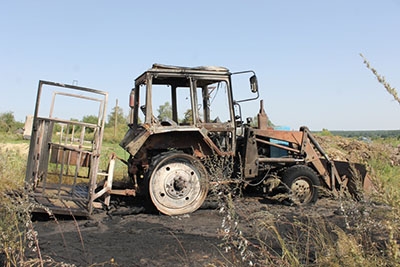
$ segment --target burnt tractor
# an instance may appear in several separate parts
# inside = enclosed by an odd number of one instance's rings
[[[230,183],[238,185],[259,187],[270,193],[285,191],[290,201],[302,206],[317,201],[321,187],[335,195],[348,192],[357,198],[358,185],[368,181],[364,165],[335,161],[329,158],[307,127],[302,127],[297,131],[276,130],[270,126],[261,100],[258,114],[253,122],[251,118],[243,119],[242,106],[260,98],[257,78],[253,70],[234,73],[223,67],[200,67],[190,68],[155,64],[136,79],[134,87],[131,91],[129,103],[130,109],[129,129],[119,145],[129,153],[129,159],[125,161],[133,186],[116,189],[113,185],[113,173],[116,157],[112,155],[107,172],[99,172],[99,167],[108,93],[103,91],[40,80],[33,123],[26,178],[29,195],[45,209],[49,209],[56,213],[87,215],[94,209],[110,204],[110,195],[115,194],[133,196],[144,195],[159,212],[169,215],[177,215],[196,211],[204,203],[212,183]],[[55,99],[60,96],[98,103],[98,122],[87,123],[60,117],[55,114]],[[245,77],[245,87],[249,87],[248,96],[240,100],[234,98],[232,79],[238,76]],[[48,87],[53,91],[49,114],[41,112],[42,91]],[[217,172],[210,164],[211,158],[228,165],[230,171]],[[90,105],[77,103],[76,107]]]
[[[173,215],[193,212],[201,206],[206,198],[213,173],[207,165],[207,159],[217,157],[224,158],[224,162],[233,165],[231,174],[225,181],[247,185],[258,185],[266,187],[272,184],[270,180],[279,178],[281,186],[286,187],[291,201],[302,205],[317,202],[319,187],[325,187],[337,195],[339,190],[346,190],[356,194],[356,174],[361,182],[365,179],[366,171],[362,165],[345,162],[335,162],[330,159],[307,128],[302,126],[299,131],[280,131],[268,126],[268,119],[261,100],[256,125],[252,125],[252,119],[243,120],[240,103],[256,100],[259,96],[257,78],[253,70],[234,73],[223,67],[199,67],[193,68],[169,66],[154,64],[152,68],[140,75],[135,81],[135,86],[130,93],[130,122],[128,131],[120,144],[130,155],[128,162],[128,173],[135,183],[136,191],[148,194],[155,207],[164,214]],[[232,75],[249,75],[249,88],[256,96],[241,100],[234,100],[232,86]],[[170,102],[171,112],[164,117],[155,115],[154,103]],[[266,189],[271,193],[271,188]]]

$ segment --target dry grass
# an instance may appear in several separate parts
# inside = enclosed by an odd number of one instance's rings
[[[25,256],[28,249],[37,254],[40,259],[40,254],[37,245],[37,233],[33,230],[32,223],[30,219],[30,215],[31,207],[27,198],[23,193],[23,181],[25,166],[24,156],[18,151],[11,150],[7,148],[3,148],[0,152],[0,175],[1,179],[0,188],[0,201],[2,204],[0,207],[0,231],[1,235],[0,240],[0,262],[7,266],[24,266],[27,260]]]
[[[223,216],[219,231],[221,235],[221,250],[226,256],[226,266],[400,266],[400,166],[394,164],[390,161],[392,150],[386,150],[387,144],[381,146],[377,143],[377,148],[368,151],[370,159],[366,160],[376,191],[366,196],[362,196],[358,202],[344,197],[338,200],[336,209],[340,212],[335,221],[316,212],[312,212],[312,208],[303,211],[299,206],[295,217],[278,216],[265,210],[252,214],[235,204],[235,200],[238,190],[227,186],[221,177],[232,172],[225,167],[230,165],[213,159],[213,180],[217,181],[214,190],[220,204],[220,212]],[[254,224],[254,233],[244,233],[245,225]],[[362,193],[362,187],[356,190]],[[356,183],[360,187],[362,183]]]
[[[31,218],[31,211],[35,208],[35,204],[29,200],[27,195],[23,193],[24,191],[24,181],[26,166],[26,160],[27,152],[25,148],[26,144],[22,144],[22,148],[18,145],[13,147],[3,146],[0,150],[0,176],[1,180],[0,187],[0,222],[0,265],[9,267],[14,266],[72,266],[65,263],[56,262],[51,258],[47,256],[43,256],[40,251],[38,235],[33,226]]]

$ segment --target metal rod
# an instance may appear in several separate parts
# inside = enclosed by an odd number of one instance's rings
[[[300,162],[304,162],[304,159],[286,158],[258,158],[259,163],[260,162],[271,163],[291,163]]]

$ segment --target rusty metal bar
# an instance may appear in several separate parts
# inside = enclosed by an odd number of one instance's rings
[[[281,157],[279,158],[258,158],[258,161],[264,163],[289,163],[304,162],[304,159],[289,158],[285,158]]]
[[[336,182],[337,182],[342,186],[346,186],[346,180],[342,180],[339,174],[335,165],[334,161],[330,159],[328,155],[325,152],[311,133],[307,127],[301,127],[300,130],[303,131],[312,144],[318,151],[327,161],[330,166],[329,179],[330,177],[330,184],[327,182],[328,185],[335,195],[337,194],[336,187]]]

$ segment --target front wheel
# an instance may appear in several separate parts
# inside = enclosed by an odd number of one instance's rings
[[[291,167],[285,171],[282,177],[282,182],[287,186],[289,193],[289,200],[295,204],[300,205],[305,205],[317,202],[318,196],[318,188],[320,185],[320,181],[317,175],[314,170],[307,166],[303,165],[296,165]]]
[[[165,154],[161,159],[157,160],[150,174],[149,181],[149,194],[153,204],[159,211],[167,215],[177,215],[194,212],[203,204],[208,192],[208,178],[207,173],[202,163],[196,158],[187,154],[175,152]]]

